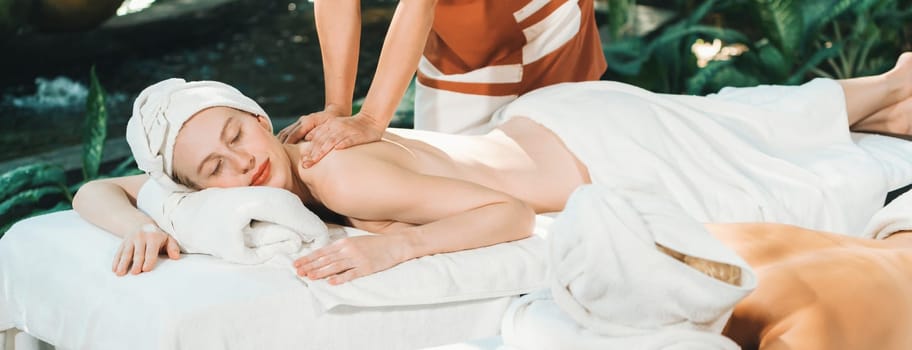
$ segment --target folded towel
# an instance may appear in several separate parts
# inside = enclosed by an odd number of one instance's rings
[[[325,223],[305,207],[297,196],[283,189],[267,187],[210,188],[197,192],[178,192],[170,191],[154,181],[148,181],[141,189],[137,201],[138,207],[152,217],[161,228],[172,235],[178,242],[183,252],[209,254],[232,262],[244,264],[259,264],[277,256],[302,255],[329,243],[329,234]]]
[[[912,191],[904,193],[892,201],[886,206],[876,213],[869,221],[863,232],[862,236],[875,239],[884,239],[895,233],[908,230],[912,230]]]
[[[618,340],[617,346],[639,340],[642,346],[630,346],[639,349],[653,348],[658,349],[673,348],[674,341],[657,341],[680,333],[692,341],[696,334],[704,334],[706,344],[728,344],[717,339],[735,304],[756,287],[756,275],[742,259],[716,239],[699,223],[692,219],[677,205],[663,196],[644,190],[591,185],[579,188],[571,197],[564,212],[552,224],[548,237],[552,296],[559,308],[583,328],[604,338],[603,344],[611,344],[612,339]],[[740,283],[731,284],[713,277],[713,271],[705,271],[704,266],[734,266],[740,270]],[[669,251],[686,258],[669,255]]]

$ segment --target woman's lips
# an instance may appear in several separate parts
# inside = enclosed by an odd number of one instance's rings
[[[264,184],[268,180],[270,173],[270,166],[269,168],[270,162],[268,157],[260,166],[257,170],[252,179],[251,186],[258,186]]]

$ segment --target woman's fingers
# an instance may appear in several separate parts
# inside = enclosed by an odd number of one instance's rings
[[[138,241],[134,243],[133,259],[132,263],[132,267],[129,272],[135,275],[138,274],[142,271],[142,265],[144,261],[145,248],[146,246],[142,241],[138,240]]]
[[[118,276],[122,276],[126,274],[132,260],[133,254],[134,249],[132,241],[127,240],[122,243],[122,247],[118,264],[117,268],[115,272]]]
[[[335,275],[343,273],[354,268],[354,265],[351,259],[342,258],[331,263],[325,265],[319,268],[308,274],[308,278],[315,279],[321,279]]]
[[[112,272],[117,273],[119,264],[122,258],[122,253],[124,249],[124,243],[122,242],[118,247],[118,248],[114,256],[112,267]]]
[[[146,242],[145,250],[144,261],[142,265],[141,272],[146,272],[150,271],[154,268],[158,258],[158,255],[163,245],[164,241],[157,239],[151,239]]]
[[[306,276],[314,279],[315,273],[319,270],[329,265],[334,263],[341,258],[334,255],[328,255],[316,258],[298,267],[298,274],[301,276]]]
[[[332,285],[337,285],[348,282],[356,278],[361,277],[358,269],[352,268],[340,274],[333,276],[328,279],[328,283]]]
[[[166,249],[168,257],[172,259],[180,259],[180,248],[177,242],[174,238],[169,235],[167,239],[167,244]]]

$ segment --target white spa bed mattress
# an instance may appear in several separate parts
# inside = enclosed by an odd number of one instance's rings
[[[413,349],[494,336],[499,333],[501,317],[513,298],[506,297],[420,306],[362,308],[340,306],[324,313],[316,304],[306,286],[287,270],[266,266],[248,266],[231,264],[204,255],[183,255],[180,261],[161,260],[153,273],[116,277],[110,269],[119,239],[85,222],[72,210],[29,219],[16,224],[0,241],[0,330],[16,328],[63,349]]]

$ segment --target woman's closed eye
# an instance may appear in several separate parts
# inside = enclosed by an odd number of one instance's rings
[[[240,129],[238,131],[232,139],[230,140],[229,145],[233,146],[234,145],[240,140],[241,136],[242,133]]]
[[[221,171],[222,168],[223,158],[219,157],[216,161],[216,165],[215,166],[210,174],[210,176],[214,176],[218,175]],[[237,133],[235,135],[229,142],[229,146],[233,146],[241,139],[242,133],[240,129],[239,129]]]
[[[222,165],[222,158],[218,158],[216,161],[216,164],[213,170],[210,174],[210,176],[214,176],[218,175],[221,171]]]

